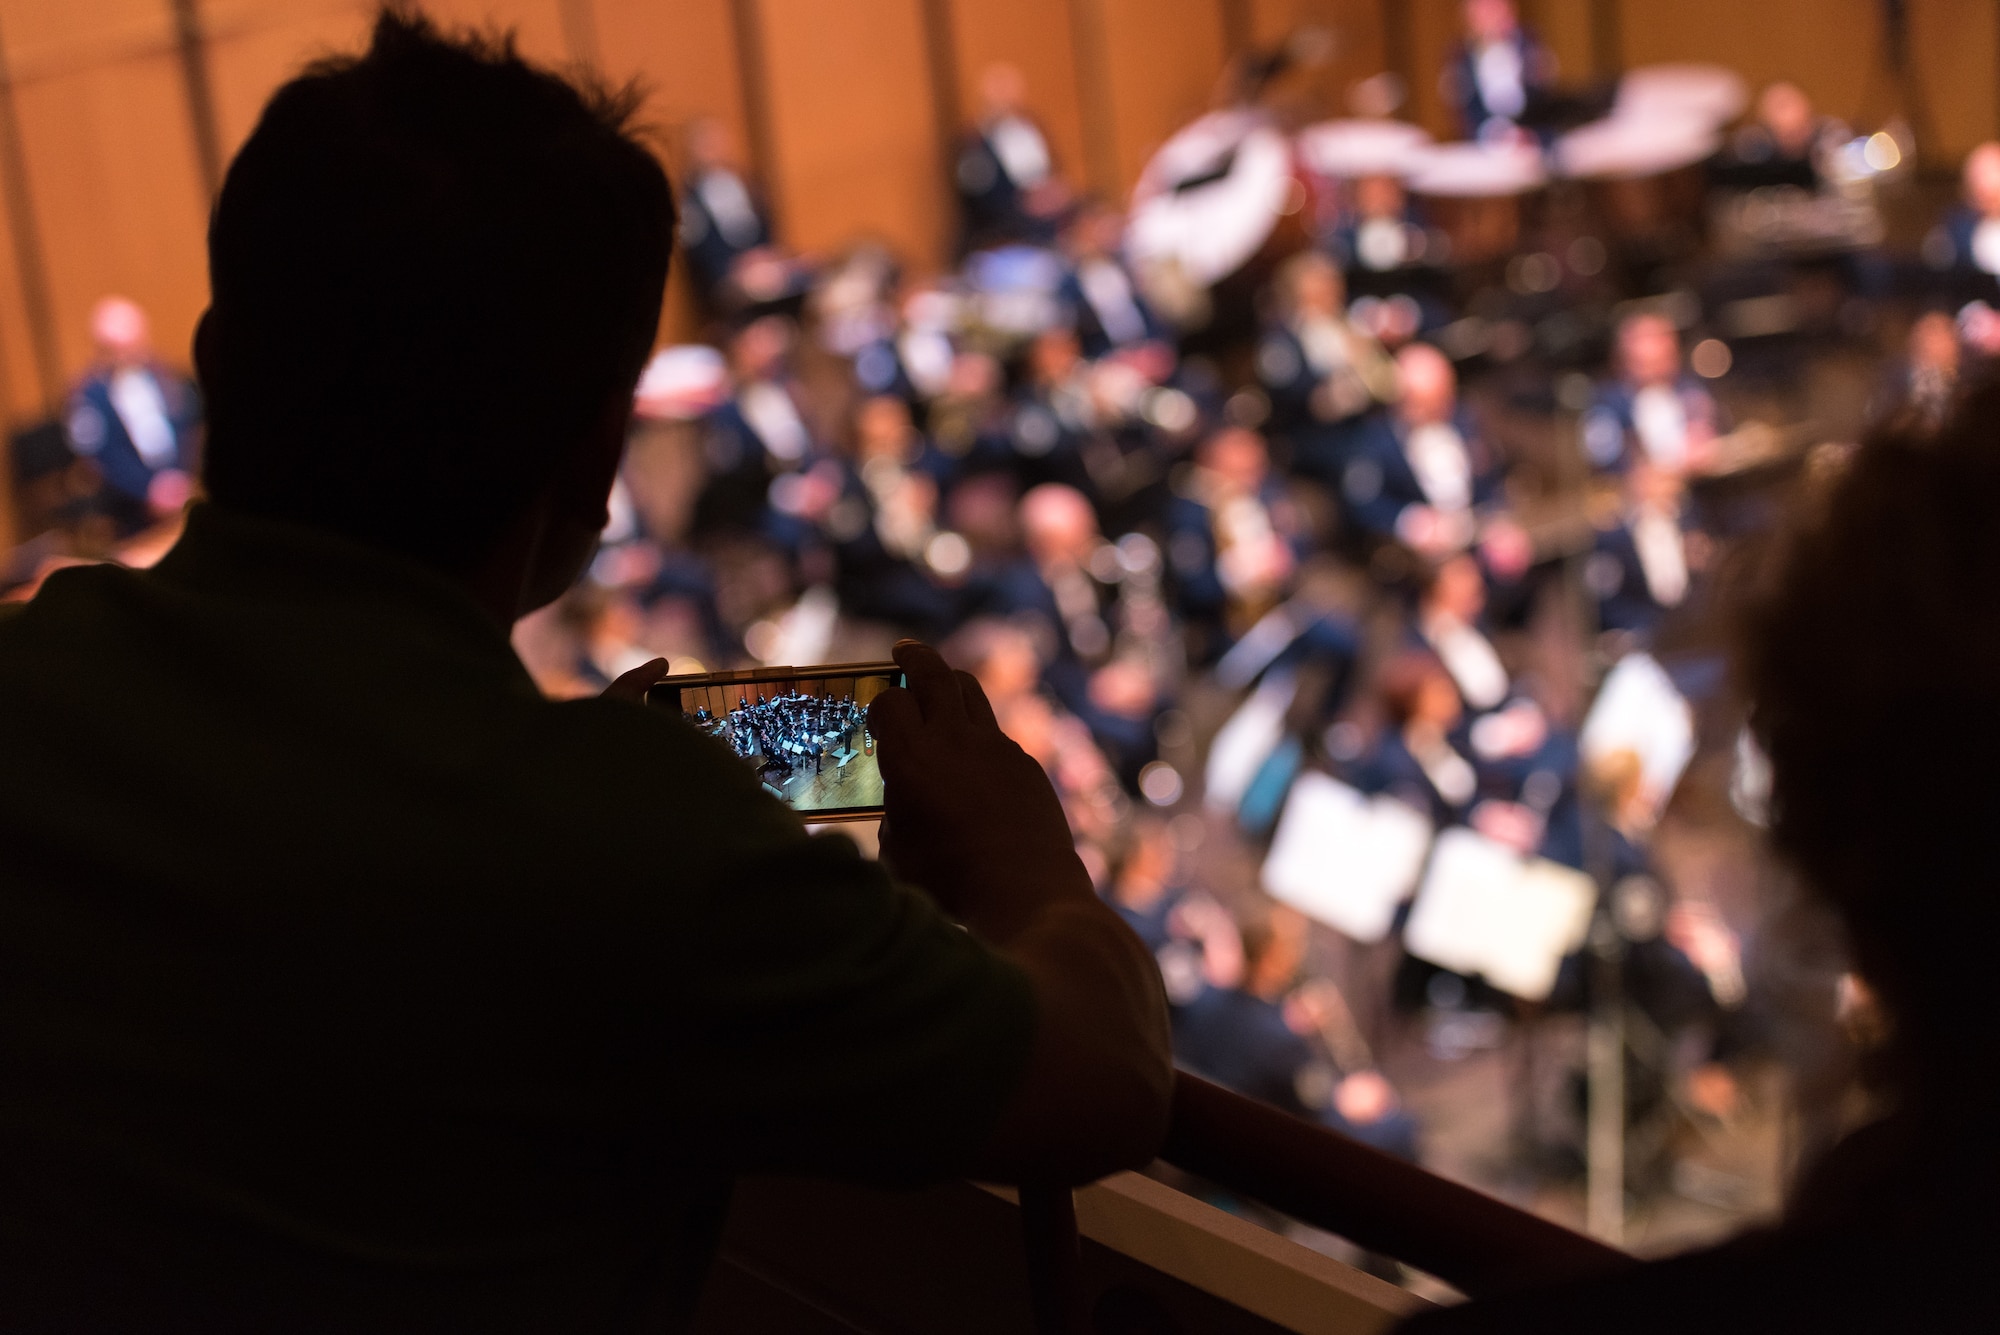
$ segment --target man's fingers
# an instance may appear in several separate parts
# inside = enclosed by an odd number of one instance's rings
[[[891,687],[877,695],[868,708],[868,727],[877,740],[878,761],[886,773],[900,768],[902,758],[907,752],[907,744],[913,742],[923,725],[924,718],[917,700],[910,690]]]
[[[893,656],[907,676],[908,686],[926,721],[937,721],[964,716],[965,708],[961,690],[953,672],[934,648],[915,640],[903,640],[894,645]]]
[[[965,713],[969,720],[976,724],[998,727],[996,715],[978,679],[971,673],[959,670],[956,674]]]
[[[668,659],[656,658],[621,675],[607,686],[602,693],[603,698],[621,699],[640,704],[644,704],[647,691],[670,673]]]

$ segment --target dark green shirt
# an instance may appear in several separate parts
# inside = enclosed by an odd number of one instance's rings
[[[164,1304],[211,1331],[242,1322],[286,1329],[618,1329],[683,1312],[708,1257],[731,1173],[792,1169],[888,1181],[961,1169],[1022,1074],[1035,1020],[1027,979],[837,837],[812,839],[727,751],[666,712],[614,701],[550,702],[539,695],[499,629],[450,583],[420,567],[336,537],[204,506],[156,570],[87,567],[56,573],[33,602],[0,620],[0,1328],[24,1293],[61,1307],[81,1285],[103,1319]]]

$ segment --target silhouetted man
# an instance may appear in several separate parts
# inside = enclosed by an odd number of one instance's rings
[[[892,822],[887,846],[909,890],[841,839],[813,839],[738,760],[671,711],[636,703],[657,662],[603,699],[557,704],[540,697],[507,643],[511,621],[561,594],[593,551],[661,301],[673,217],[667,180],[626,129],[630,102],[580,91],[494,45],[444,40],[420,20],[383,16],[366,56],[325,61],[279,91],[229,172],[209,234],[213,302],[197,337],[197,364],[212,409],[206,503],[155,570],[68,569],[0,630],[0,1329],[15,1331],[585,1331],[677,1328],[686,1319],[734,1173],[773,1168],[899,1181],[954,1173],[1078,1180],[1149,1158],[1162,1133],[1170,1068],[1153,960],[1095,895],[1042,770],[1000,733],[979,688],[920,645],[899,648],[912,684],[873,703]]]

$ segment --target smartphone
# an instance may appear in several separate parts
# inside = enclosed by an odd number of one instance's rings
[[[775,667],[667,677],[648,690],[649,704],[678,711],[689,723],[719,740],[756,774],[767,791],[816,823],[879,819],[883,810],[883,781],[867,719],[868,705],[885,689],[906,684],[902,668],[891,662],[800,667]]]

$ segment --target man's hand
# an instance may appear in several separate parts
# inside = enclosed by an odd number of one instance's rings
[[[1148,1162],[1164,1138],[1172,1078],[1165,998],[1156,961],[1129,928],[1098,899],[1074,846],[1058,798],[1041,766],[1001,731],[982,688],[970,674],[953,672],[930,647],[906,640],[894,649],[910,686],[885,692],[871,703],[870,719],[885,780],[884,856],[899,875],[921,887],[1026,973],[1035,994],[1038,1023],[1027,1070],[970,1171],[998,1181],[1078,1182]]]
[[[608,685],[602,693],[602,698],[623,700],[643,706],[648,690],[670,673],[669,662],[664,658],[655,658],[640,666],[624,673]]]
[[[971,674],[953,671],[932,647],[905,640],[893,652],[908,678],[908,688],[887,690],[870,703],[869,720],[885,781],[885,817],[882,828],[882,855],[899,877],[930,892],[949,911],[993,940],[1005,940],[1048,900],[1059,897],[1094,902],[1094,896],[1054,788],[1040,765],[1000,729],[983,689]]]

